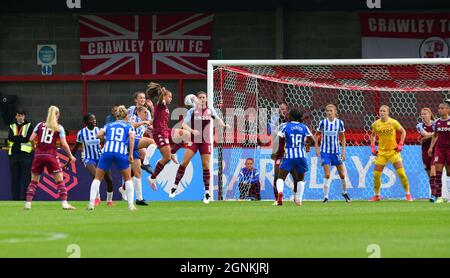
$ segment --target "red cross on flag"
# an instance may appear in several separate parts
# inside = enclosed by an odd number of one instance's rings
[[[85,75],[135,74],[206,74],[207,60],[210,54],[210,45],[213,14],[202,13],[200,14],[181,14],[141,16],[136,15],[118,16],[109,16],[87,15],[79,16],[80,34],[80,48],[81,70]]]

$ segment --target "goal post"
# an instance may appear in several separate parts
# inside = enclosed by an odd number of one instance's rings
[[[254,158],[256,168],[260,171],[261,195],[263,199],[273,199],[272,187],[273,181],[273,162],[270,158],[273,148],[271,119],[275,117],[280,103],[285,102],[291,107],[297,107],[308,115],[305,122],[314,133],[320,120],[326,117],[324,110],[325,106],[330,103],[337,106],[338,117],[345,122],[347,142],[347,159],[345,163],[348,175],[349,193],[355,199],[365,199],[373,195],[373,156],[371,156],[369,142],[371,123],[376,121],[380,105],[388,105],[391,109],[391,117],[398,120],[407,131],[406,146],[402,154],[405,169],[410,181],[413,198],[426,198],[429,194],[428,179],[422,165],[419,135],[414,128],[420,120],[420,110],[424,107],[430,107],[436,116],[438,104],[450,96],[450,58],[437,58],[435,59],[358,59],[334,60],[208,60],[208,105],[214,108],[231,128],[221,129],[215,124],[214,148],[211,164],[211,185],[217,185],[219,195],[225,200],[238,199],[240,194],[237,181],[237,175],[246,157]],[[322,199],[323,171],[318,158],[311,152],[308,156],[310,168],[305,178],[306,184],[305,199]],[[391,166],[387,166],[383,172],[382,183],[382,194],[386,198],[400,198],[404,196],[399,180]],[[337,172],[332,169],[331,175],[332,183],[330,193],[331,199],[339,199],[340,186],[336,180]],[[287,181],[288,192],[283,195],[290,199],[292,182]]]

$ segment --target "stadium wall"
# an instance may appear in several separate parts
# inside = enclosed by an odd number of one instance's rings
[[[8,14],[0,16],[0,75],[40,75],[40,68],[36,63],[36,44],[53,43],[57,45],[58,62],[54,69],[54,74],[80,74],[78,18],[76,14]],[[360,58],[360,40],[359,23],[357,13],[343,12],[322,12],[310,13],[294,11],[284,11],[284,58]],[[238,59],[275,59],[275,11],[254,12],[221,12],[215,14],[213,28],[211,58]],[[32,121],[39,121],[44,118],[49,104],[59,105],[62,109],[62,124],[69,130],[80,128],[81,124],[82,98],[81,94],[82,88],[81,82],[52,82],[36,83],[0,83],[0,92],[4,95],[19,95],[18,105],[25,107]],[[145,89],[145,82],[135,81],[117,82],[88,82],[88,110],[96,114],[100,125],[114,103],[123,103],[131,105],[134,91]],[[184,81],[184,94],[206,89],[206,81]],[[174,100],[178,99],[178,81],[163,82],[174,94]],[[0,120],[0,128],[6,127]],[[178,103],[174,101],[172,106],[175,107]]]

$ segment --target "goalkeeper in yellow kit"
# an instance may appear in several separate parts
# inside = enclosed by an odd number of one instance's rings
[[[375,195],[369,201],[380,201],[381,176],[384,168],[387,162],[391,162],[396,170],[406,194],[406,198],[408,201],[412,201],[411,195],[409,189],[409,183],[402,163],[402,159],[400,153],[402,149],[406,135],[406,131],[400,124],[398,121],[389,117],[390,108],[386,105],[382,105],[379,110],[379,114],[380,118],[372,124],[371,145],[371,150],[373,155],[377,155],[374,161],[374,187]],[[400,142],[397,145],[396,134],[398,130],[401,134]],[[378,151],[376,150],[375,143],[377,135],[378,137]]]

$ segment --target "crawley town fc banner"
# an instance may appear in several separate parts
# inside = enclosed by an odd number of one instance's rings
[[[207,60],[210,54],[210,45],[213,14],[173,14],[175,15],[129,16],[103,16],[89,15],[79,16],[80,36],[80,48],[81,70],[83,74],[92,75],[131,74],[206,74]]]
[[[450,14],[446,13],[436,14],[415,14],[381,13],[361,13],[360,17],[362,37],[362,58],[436,58],[449,57],[450,31]]]

